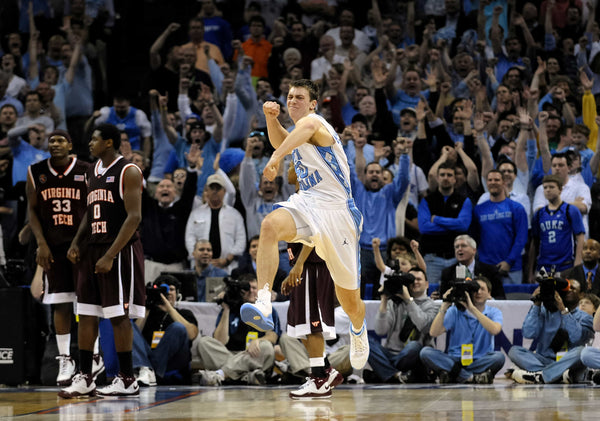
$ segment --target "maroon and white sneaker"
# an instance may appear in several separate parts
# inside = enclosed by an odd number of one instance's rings
[[[139,395],[139,386],[135,378],[136,377],[127,377],[120,373],[114,378],[113,382],[109,385],[99,389],[96,392],[98,396],[132,396]]]
[[[96,387],[95,383],[91,374],[87,374],[79,373],[74,376],[70,386],[63,389],[58,392],[58,396],[62,398],[68,399],[84,397],[91,397],[95,395],[96,391]]]
[[[105,367],[102,356],[99,354],[95,354],[93,355],[92,366],[92,375],[95,381],[100,374],[104,371],[105,371]]]
[[[300,388],[289,393],[290,398],[295,399],[326,399],[331,397],[331,390],[328,383],[328,377],[320,378],[309,376],[304,384],[300,386]]]
[[[334,368],[330,367],[325,370],[325,371],[327,375],[327,382],[330,388],[332,389],[339,385],[343,383],[345,377]]]
[[[57,377],[56,381],[58,386],[69,386],[71,383],[73,378],[77,372],[75,362],[70,355],[59,355],[55,358],[59,361],[59,368]]]

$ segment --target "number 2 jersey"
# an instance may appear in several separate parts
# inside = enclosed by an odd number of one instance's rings
[[[142,178],[141,172],[137,166],[131,163],[121,156],[120,156],[107,167],[103,169],[101,159],[91,166],[87,176],[88,182],[87,209],[88,209],[89,239],[89,244],[112,244],[116,238],[127,216],[123,196],[124,192],[123,177],[125,171],[131,167],[135,168]],[[129,243],[139,238],[137,230],[129,241]]]
[[[29,167],[28,175],[37,195],[38,215],[47,243],[51,246],[70,244],[78,229],[86,210],[86,198],[87,194],[86,179],[86,174],[90,168],[90,164],[73,157],[69,165],[61,172],[52,167],[50,159],[44,160]]]
[[[539,239],[539,254],[537,262],[537,268],[544,267],[548,271],[554,269],[559,272],[567,269],[573,266],[575,257],[574,255],[575,247],[574,236],[585,233],[582,217],[580,212],[576,207],[564,202],[555,210],[550,210],[547,205],[537,210],[532,221],[532,236]]]

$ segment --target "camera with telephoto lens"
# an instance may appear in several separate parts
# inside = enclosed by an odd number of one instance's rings
[[[538,282],[540,289],[540,293],[532,298],[532,301],[537,302],[541,302],[549,312],[554,312],[558,311],[555,298],[555,292],[558,292],[562,299],[570,289],[570,283],[568,279],[565,279],[555,276],[553,270],[549,273],[542,267],[538,273],[536,280]]]
[[[451,292],[442,300],[444,301],[452,303],[456,306],[459,311],[464,311],[465,307],[461,302],[466,302],[465,293],[471,294],[476,293],[480,288],[479,283],[466,276],[466,267],[462,265],[458,265],[456,268],[456,275],[455,280],[449,283],[449,287],[452,288]]]
[[[244,303],[243,299],[243,295],[250,290],[250,282],[242,278],[241,280],[226,277],[222,280],[225,284],[225,292],[222,298],[216,298],[215,302],[220,305],[224,302],[226,304],[232,309],[236,309],[240,307]]]
[[[384,275],[385,279],[383,287],[383,294],[387,295],[391,300],[398,304],[402,302],[402,298],[397,295],[402,293],[402,287],[406,286],[407,288],[414,283],[415,277],[409,273],[404,273],[400,271],[398,261],[394,260],[390,262],[390,267],[393,271],[393,273],[389,275]]]
[[[155,307],[163,303],[161,296],[161,294],[167,297],[169,290],[169,285],[163,283],[159,285],[146,285],[146,307],[149,308]]]
[[[29,280],[27,274],[27,266],[24,260],[20,259],[8,259],[5,266],[0,268],[0,287],[3,288],[13,287],[25,285],[29,285]]]

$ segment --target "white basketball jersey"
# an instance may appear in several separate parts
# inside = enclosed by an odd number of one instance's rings
[[[345,202],[352,197],[350,182],[350,173],[347,159],[338,135],[330,124],[322,117],[316,114],[310,114],[304,118],[317,118],[330,133],[335,142],[332,146],[316,146],[309,143],[305,143],[293,150],[292,155],[299,186],[299,194],[310,200],[316,199],[320,202]]]

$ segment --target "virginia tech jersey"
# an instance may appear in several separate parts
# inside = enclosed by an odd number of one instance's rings
[[[127,168],[132,167],[138,171],[142,177],[141,172],[136,165],[119,156],[109,167],[102,171],[101,160],[97,161],[90,169],[88,173],[88,189],[87,202],[90,244],[111,244],[116,238],[127,216],[123,199],[123,174]],[[139,238],[137,230],[129,241]]]
[[[37,195],[38,213],[47,243],[55,246],[71,242],[77,231],[86,209],[86,196],[87,192],[85,176],[91,166],[87,163],[74,158],[62,173],[51,167],[50,158],[29,166],[28,175]]]

